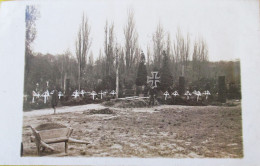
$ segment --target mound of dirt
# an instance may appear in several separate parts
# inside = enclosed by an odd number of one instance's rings
[[[36,127],[37,132],[38,131],[45,130],[55,129],[62,128],[66,128],[66,126],[61,124],[55,123],[44,123],[46,124],[42,124]]]
[[[115,103],[114,107],[123,108],[138,108],[147,107],[148,105],[148,103],[146,101],[142,100],[123,100],[125,101],[120,101],[116,103]]]
[[[140,108],[147,107],[149,104],[149,102],[145,100],[109,100],[111,101],[104,102],[103,105],[106,106],[114,107],[119,108]]]
[[[103,108],[105,109],[98,109],[100,110],[93,109],[86,111],[83,112],[83,114],[91,114],[89,115],[94,114],[114,114],[114,111],[108,108]]]

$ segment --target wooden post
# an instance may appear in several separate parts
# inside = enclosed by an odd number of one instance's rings
[[[225,76],[219,76],[218,79],[218,101],[224,103],[226,102],[226,89],[225,80]]]
[[[185,77],[181,76],[179,78],[179,94],[182,95],[185,93]]]
[[[68,147],[68,143],[69,142],[65,141],[65,152],[67,155]]]

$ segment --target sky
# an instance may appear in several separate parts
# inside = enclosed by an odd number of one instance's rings
[[[159,22],[163,26],[165,34],[170,33],[172,43],[175,39],[178,27],[185,36],[189,32],[191,39],[191,43],[201,37],[208,43],[209,57],[209,61],[230,60],[234,60],[239,59],[242,55],[243,44],[249,35],[259,35],[259,5],[257,0],[185,0],[181,1],[177,0],[121,0],[88,0],[86,1],[75,1],[74,3],[67,1],[57,1],[55,3],[48,1],[42,2],[36,5],[40,12],[40,18],[36,21],[37,29],[37,36],[34,42],[33,48],[35,52],[55,54],[61,54],[69,49],[75,57],[75,41],[83,12],[87,15],[91,29],[92,44],[90,49],[93,53],[95,58],[98,56],[100,48],[103,53],[104,37],[104,28],[106,20],[110,23],[114,23],[116,40],[120,45],[124,46],[124,36],[123,29],[126,24],[127,18],[127,9],[134,9],[135,16],[136,28],[138,35],[138,43],[142,50],[146,53],[148,44],[152,48],[152,37]]]

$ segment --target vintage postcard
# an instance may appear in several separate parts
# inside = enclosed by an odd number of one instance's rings
[[[18,126],[16,144],[11,146],[15,150],[18,164],[72,164],[79,160],[78,164],[102,165],[157,165],[161,163],[169,165],[178,160],[174,165],[220,165],[229,161],[230,165],[246,164],[251,159],[253,165],[257,163],[252,144],[248,147],[247,142],[255,140],[249,134],[255,134],[249,120],[257,107],[249,103],[258,99],[249,96],[259,91],[257,83],[251,84],[248,79],[257,77],[257,69],[252,70],[249,66],[257,68],[256,62],[251,62],[259,52],[260,27],[259,22],[259,2],[238,0],[197,0],[173,1],[141,0],[121,1],[117,0],[99,1],[90,0],[88,1],[44,1],[2,2],[1,8],[3,31],[10,34],[5,28],[13,25],[4,20],[4,16],[19,8],[19,22],[15,26],[23,35],[17,54],[21,60],[19,68],[21,75],[18,83],[20,88],[20,98],[16,98],[21,108],[15,110],[21,118]],[[6,86],[2,93],[11,97],[17,93],[6,91]],[[13,163],[8,158],[6,163]]]

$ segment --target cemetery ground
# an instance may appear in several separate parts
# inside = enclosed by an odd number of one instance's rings
[[[77,106],[57,107],[57,114],[53,115],[53,109],[34,110],[28,112],[24,112],[22,142],[23,140],[23,156],[37,156],[37,152],[35,143],[31,141],[32,132],[29,126],[52,122],[67,125],[72,127],[74,131],[71,137],[77,139],[86,141],[90,143],[89,145],[75,144],[68,144],[68,154],[64,154],[64,143],[50,144],[56,151],[45,150],[40,156],[56,157],[69,156],[92,157],[135,157],[148,158],[153,157],[176,158],[239,158],[243,157],[242,130],[241,105],[240,101],[230,106],[192,106],[170,105],[163,105],[151,107],[137,108],[121,108],[110,106],[109,107],[99,104],[92,104]]]

